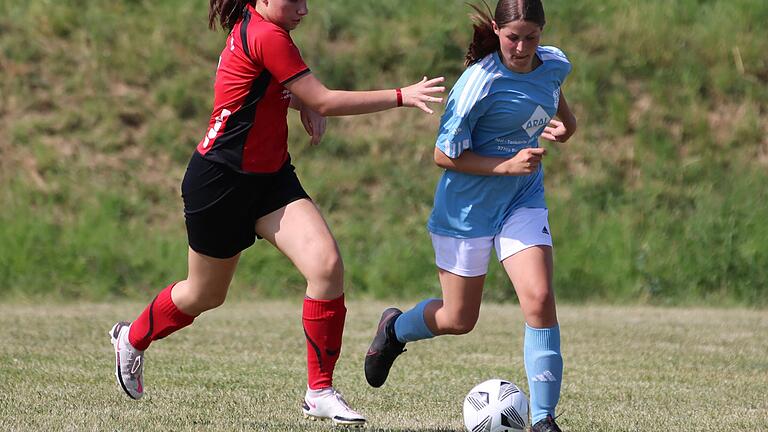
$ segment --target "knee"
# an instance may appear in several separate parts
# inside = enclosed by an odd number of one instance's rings
[[[344,267],[342,259],[335,247],[331,250],[327,250],[322,253],[318,254],[313,267],[313,271],[308,275],[308,279],[314,279],[327,282],[340,282],[343,278]]]
[[[213,289],[209,286],[196,286],[192,285],[189,290],[185,292],[183,301],[186,306],[186,309],[197,314],[216,308],[222,305],[226,299],[227,289]]]
[[[477,323],[478,317],[470,315],[463,315],[458,313],[450,315],[446,321],[443,329],[446,334],[461,335],[466,334],[472,331]]]
[[[534,316],[547,316],[554,306],[554,296],[551,290],[546,289],[531,290],[526,296],[526,302],[530,314]]]
[[[222,305],[225,301],[226,297],[226,293],[215,293],[211,295],[208,295],[201,299],[201,303],[205,310],[208,310],[216,308]]]

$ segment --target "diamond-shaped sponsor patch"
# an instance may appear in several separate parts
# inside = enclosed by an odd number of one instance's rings
[[[531,137],[540,129],[548,124],[550,120],[549,116],[541,106],[537,106],[537,107],[529,119],[522,126],[529,136]]]

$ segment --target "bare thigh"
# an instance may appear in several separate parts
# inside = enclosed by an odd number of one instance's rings
[[[307,280],[307,296],[316,299],[333,299],[343,295],[343,265],[337,244],[318,208],[311,200],[301,199],[290,203],[284,207],[257,220],[255,229],[257,234],[271,243],[289,258]]]
[[[544,328],[551,327],[557,324],[557,318],[555,300],[552,284],[553,265],[552,248],[548,246],[535,246],[523,250],[505,259],[502,264],[514,287],[518,297],[525,320],[531,326],[535,328]]]

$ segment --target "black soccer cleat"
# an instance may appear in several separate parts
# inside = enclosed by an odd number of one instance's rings
[[[375,335],[366,355],[364,366],[366,381],[373,387],[379,388],[385,383],[394,360],[405,351],[405,344],[398,341],[395,335],[394,328],[394,323],[397,317],[401,315],[402,311],[396,308],[388,308],[383,312]]]
[[[547,415],[547,417],[541,420],[535,424],[531,427],[531,432],[563,432],[556,423],[555,420],[551,415]]]

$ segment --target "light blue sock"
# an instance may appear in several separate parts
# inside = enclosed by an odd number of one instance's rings
[[[559,400],[563,367],[563,363],[560,348],[560,334],[559,325],[549,328],[538,329],[530,327],[526,323],[524,342],[524,360],[530,392],[530,403],[532,424],[544,419],[548,414],[555,418],[555,409]]]
[[[396,319],[394,326],[395,330],[395,334],[398,340],[403,343],[432,338],[434,335],[427,326],[424,317],[424,310],[427,304],[437,299],[427,299],[419,303],[411,309],[405,312]]]

